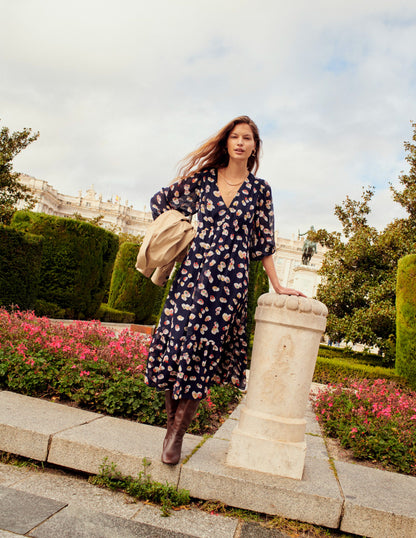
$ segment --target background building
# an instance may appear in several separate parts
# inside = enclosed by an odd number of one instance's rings
[[[139,211],[128,205],[128,200],[123,205],[118,195],[112,199],[103,202],[102,195],[95,192],[93,184],[84,194],[80,190],[78,196],[73,196],[61,194],[45,181],[37,179],[28,175],[20,174],[20,181],[31,189],[37,201],[34,211],[62,217],[71,217],[76,213],[87,219],[93,219],[102,216],[100,225],[117,233],[126,233],[134,235],[144,234],[148,225],[153,220],[150,211]]]

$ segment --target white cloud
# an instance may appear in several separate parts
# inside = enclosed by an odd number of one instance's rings
[[[141,209],[155,191],[174,177],[177,162],[234,116],[247,113],[258,123],[264,142],[264,156],[259,174],[272,184],[277,208],[277,228],[286,236],[311,227],[338,227],[332,209],[348,195],[359,198],[362,186],[375,185],[374,220],[380,228],[400,212],[388,192],[388,181],[395,181],[400,170],[405,167],[403,141],[410,140],[416,93],[416,6],[412,0],[347,2],[325,0],[289,2],[264,0],[254,4],[246,0],[204,3],[190,0],[121,1],[75,0],[69,3],[55,0],[4,0],[0,2],[4,22],[0,39],[0,118],[13,131],[29,125],[42,136],[16,159],[17,170],[45,179],[62,192],[72,194],[93,184],[105,197],[115,193]]]

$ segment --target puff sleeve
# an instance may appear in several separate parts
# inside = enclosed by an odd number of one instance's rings
[[[178,181],[162,189],[151,198],[150,205],[154,220],[165,211],[173,209],[181,212],[186,216],[190,216],[198,211],[201,191],[201,185],[202,177],[199,173]]]
[[[267,182],[261,180],[256,207],[256,211],[254,216],[252,238],[250,249],[250,260],[259,260],[274,253],[276,249],[275,245],[274,230],[274,215],[271,189]]]

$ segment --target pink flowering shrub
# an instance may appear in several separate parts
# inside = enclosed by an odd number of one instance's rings
[[[374,461],[381,463],[385,468],[411,475],[416,476],[416,393],[404,390],[393,382],[382,379],[371,381],[364,379],[345,388],[343,384],[329,385],[327,389],[320,391],[314,401],[315,412],[320,423],[327,435],[338,438],[342,446],[352,449],[354,456],[359,459]]]
[[[149,336],[125,330],[118,335],[97,321],[85,322],[77,321],[70,325],[52,322],[47,318],[36,317],[32,312],[8,311],[0,308],[0,388],[34,396],[74,402],[81,407],[95,411],[131,419],[150,424],[163,425],[166,421],[164,406],[164,395],[147,386],[144,382],[144,373],[150,340]],[[229,387],[214,387],[209,397],[200,407],[200,412],[194,423],[192,431],[210,431],[213,421],[220,421],[221,416],[230,404],[238,400],[238,391]]]

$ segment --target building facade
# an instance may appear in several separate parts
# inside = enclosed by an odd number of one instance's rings
[[[123,205],[117,195],[114,200],[103,201],[101,194],[97,194],[92,185],[84,194],[81,190],[77,196],[72,196],[60,193],[45,181],[21,173],[19,180],[25,185],[30,188],[37,201],[33,210],[39,212],[62,217],[73,217],[76,213],[87,219],[102,217],[99,225],[116,233],[125,233],[137,236],[144,234],[148,225],[153,221],[151,212],[135,210],[132,205],[128,205],[128,201]]]

